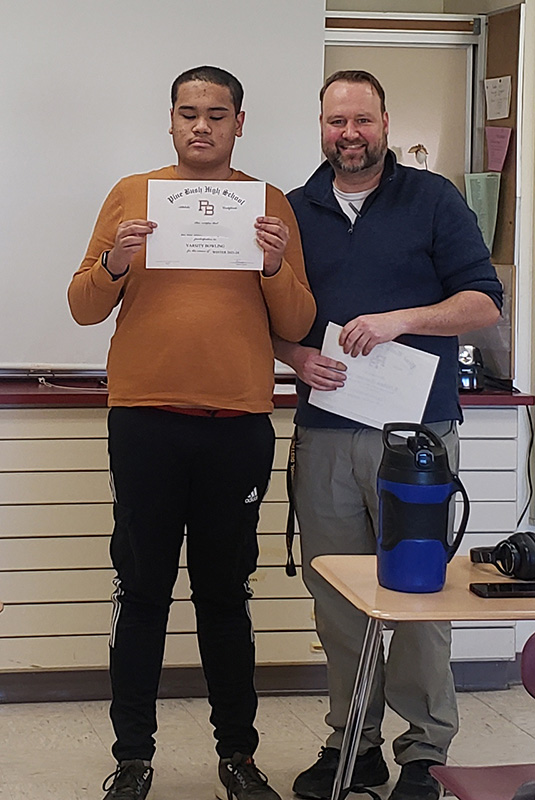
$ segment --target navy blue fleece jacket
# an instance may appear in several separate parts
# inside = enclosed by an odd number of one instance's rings
[[[334,174],[328,161],[322,164],[303,187],[291,191],[288,196],[299,224],[308,279],[317,304],[317,315],[311,331],[300,343],[320,349],[328,321],[342,325],[360,315],[435,304],[461,291],[472,290],[486,293],[501,310],[502,291],[474,215],[459,192],[449,180],[437,174],[400,165],[392,152],[388,151],[380,184],[366,199],[354,224],[344,215],[332,189]],[[457,379],[458,339],[454,336],[427,336],[407,334],[396,341],[441,356],[423,419],[426,423],[463,418],[458,402]],[[309,387],[298,380],[298,406],[296,421],[299,425],[324,428],[361,427],[359,423],[319,409],[308,403]]]

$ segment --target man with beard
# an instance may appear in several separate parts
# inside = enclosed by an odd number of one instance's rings
[[[375,77],[364,71],[342,71],[330,76],[320,93],[322,145],[326,160],[304,186],[288,194],[300,228],[308,277],[317,305],[317,317],[309,334],[298,344],[278,340],[275,354],[295,369],[299,380],[294,498],[301,534],[304,579],[315,600],[316,624],[328,661],[330,708],[326,721],[333,729],[315,764],[297,777],[293,788],[298,796],[315,800],[330,798],[367,618],[310,568],[311,559],[320,554],[374,554],[378,514],[376,476],[382,453],[381,432],[308,404],[310,387],[331,392],[344,385],[344,364],[319,355],[326,326],[330,320],[343,326],[339,341],[346,355],[368,355],[376,344],[395,340],[441,357],[423,421],[443,438],[453,471],[458,465],[457,421],[461,420],[457,389],[457,335],[496,322],[503,294],[475,219],[456,188],[443,176],[399,165],[387,145],[388,120],[383,89]],[[459,726],[450,663],[451,626],[447,623],[406,623],[399,624],[393,635],[386,665],[380,659],[363,730],[352,783],[375,787],[388,781],[389,773],[381,751],[381,729],[385,700],[409,725],[393,743],[394,754],[402,772],[388,800],[437,800],[441,790],[428,771],[431,764],[444,763],[449,745]]]

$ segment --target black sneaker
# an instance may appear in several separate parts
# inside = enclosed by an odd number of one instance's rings
[[[237,752],[230,758],[220,758],[218,773],[222,786],[216,787],[216,797],[220,800],[262,800],[283,800],[268,784],[268,779],[256,766],[252,757]]]
[[[438,800],[441,796],[442,791],[439,783],[430,774],[428,769],[432,766],[436,766],[438,763],[430,760],[416,760],[403,765],[397,782],[388,800]]]
[[[153,769],[142,760],[138,759],[134,760],[121,761],[114,773],[110,774],[103,783],[102,788],[106,793],[103,800],[144,800],[148,793],[151,785],[153,774]]]
[[[340,749],[329,747],[322,747],[317,762],[299,775],[295,780],[292,788],[295,794],[307,800],[330,800],[340,755]],[[389,772],[380,747],[373,747],[362,755],[357,756],[351,784],[369,787],[379,786],[387,782],[389,778]]]

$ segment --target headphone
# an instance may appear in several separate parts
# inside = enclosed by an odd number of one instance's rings
[[[472,563],[483,563],[492,564],[504,575],[522,580],[535,581],[535,533],[529,532],[517,532],[493,547],[478,547],[470,549],[470,558]]]

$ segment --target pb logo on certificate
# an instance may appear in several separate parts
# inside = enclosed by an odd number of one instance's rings
[[[150,180],[148,184],[148,199],[147,218],[156,222],[158,226],[147,240],[146,265],[147,269],[192,269],[261,270],[263,266],[263,250],[257,245],[254,225],[256,218],[265,214],[265,183],[254,181],[225,181],[203,182],[176,180]]]

